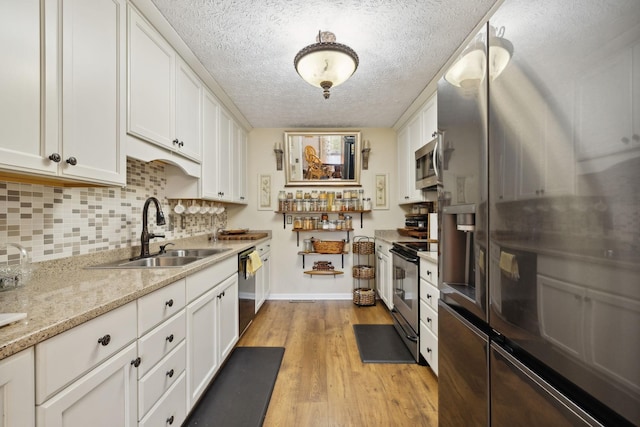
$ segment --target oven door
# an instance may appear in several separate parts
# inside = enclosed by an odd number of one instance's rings
[[[397,253],[392,248],[392,277],[393,301],[394,307],[402,316],[417,335],[419,318],[419,298],[418,294],[419,280],[419,260],[417,257],[413,258]]]

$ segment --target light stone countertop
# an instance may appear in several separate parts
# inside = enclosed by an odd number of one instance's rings
[[[221,240],[211,244],[205,235],[171,241],[176,244],[168,249],[227,247],[231,250],[205,258],[183,267],[172,268],[122,269],[88,269],[84,267],[129,258],[135,253],[132,248],[108,251],[34,264],[35,270],[30,281],[23,286],[0,293],[0,313],[27,313],[26,319],[0,328],[0,360],[7,357],[163,287],[223,260],[236,256],[241,251],[272,238],[269,231],[269,237],[256,240]],[[151,246],[152,252],[157,252],[159,243]]]

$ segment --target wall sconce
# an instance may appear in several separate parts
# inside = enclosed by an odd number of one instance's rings
[[[362,169],[364,170],[368,170],[368,164],[370,152],[371,151],[370,146],[370,141],[366,140],[364,142],[364,147],[361,151],[362,157]]]
[[[274,151],[276,158],[276,170],[280,171],[283,170],[283,153],[282,144],[280,143],[275,143],[274,147]]]

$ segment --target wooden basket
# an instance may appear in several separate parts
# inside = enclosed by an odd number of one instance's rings
[[[353,290],[353,300],[354,304],[364,306],[371,305],[375,305],[375,291],[370,288],[358,288]]]
[[[354,241],[353,244],[353,253],[356,254],[368,255],[374,253],[375,244],[374,242],[366,241]]]
[[[371,266],[365,265],[357,265],[353,266],[352,273],[353,277],[360,279],[373,279],[375,276],[375,268]]]
[[[333,241],[313,240],[313,245],[315,253],[330,254],[339,254],[343,252],[344,248],[344,241]]]

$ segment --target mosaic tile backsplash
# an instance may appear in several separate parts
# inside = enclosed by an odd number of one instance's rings
[[[167,199],[165,195],[166,179],[163,164],[158,162],[145,163],[132,159],[127,159],[127,187],[106,187],[70,188],[0,181],[0,263],[12,263],[19,258],[18,251],[11,247],[7,250],[5,242],[17,243],[26,248],[33,262],[39,262],[125,247],[138,246],[142,227],[142,210],[145,200],[152,195],[158,198],[167,219],[167,225],[159,227],[155,225],[155,207],[150,208],[149,229],[165,235],[167,240],[193,236],[212,232],[212,225],[226,223],[226,212],[220,215],[202,214],[184,215],[184,221],[172,211],[177,201]]]

